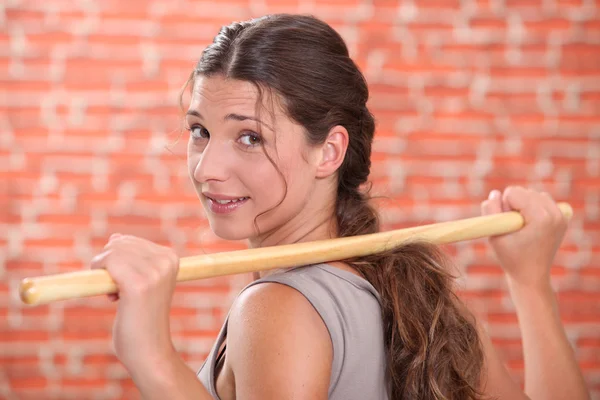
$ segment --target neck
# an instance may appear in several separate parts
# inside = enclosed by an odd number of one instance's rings
[[[317,210],[304,210],[286,223],[276,229],[254,238],[249,239],[249,247],[251,248],[275,246],[289,244],[329,239],[337,237],[337,227],[335,214],[332,207],[321,207]],[[285,270],[286,268],[259,272],[254,274],[255,279]],[[334,202],[329,204],[336,204]]]

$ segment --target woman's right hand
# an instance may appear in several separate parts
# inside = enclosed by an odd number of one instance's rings
[[[502,193],[496,189],[492,191],[488,199],[481,203],[482,214],[486,215],[514,210],[521,213],[525,221],[525,226],[519,231],[490,238],[489,242],[494,250],[501,265],[510,281],[521,286],[537,286],[541,284],[548,284],[550,280],[550,270],[556,253],[562,241],[567,228],[567,220],[562,214],[557,205],[548,194],[516,186],[510,186]]]
[[[104,248],[103,252],[94,257],[91,264],[92,269],[102,268],[108,272],[118,287],[118,295],[108,295],[113,300],[118,300],[117,312],[113,326],[113,342],[117,357],[130,372],[145,370],[154,363],[163,363],[176,353],[171,340],[169,317],[179,264],[179,258],[171,249],[141,238],[127,235],[113,234]]]

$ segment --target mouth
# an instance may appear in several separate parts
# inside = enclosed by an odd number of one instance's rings
[[[207,207],[209,211],[215,214],[227,214],[232,212],[236,210],[245,204],[250,197],[245,197],[222,199],[216,199],[208,195],[204,195],[207,201]]]
[[[208,199],[216,203],[221,204],[223,205],[232,203],[236,203],[244,201],[248,199],[248,197],[242,197],[234,199],[219,200],[208,196],[204,196]]]

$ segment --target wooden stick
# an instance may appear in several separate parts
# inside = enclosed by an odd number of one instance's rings
[[[194,256],[181,258],[177,281],[186,281],[228,275],[328,262],[377,253],[396,247],[409,240],[420,239],[439,244],[443,244],[504,234],[516,231],[522,228],[524,220],[520,213],[513,211],[490,215],[366,235],[235,251]],[[118,292],[117,288],[107,271],[100,269],[58,274],[24,279],[20,286],[20,295],[23,302],[30,305],[38,305],[60,300],[92,296]],[[572,217],[573,211],[569,203],[558,203],[560,210],[568,220]]]

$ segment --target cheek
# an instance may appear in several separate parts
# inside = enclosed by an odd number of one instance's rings
[[[271,164],[269,160],[264,160],[264,162],[244,166],[243,168],[240,168],[240,175],[246,186],[251,192],[251,196],[258,200],[260,205],[272,207],[280,201],[285,192],[285,186],[288,178],[280,174],[275,167]]]
[[[298,153],[294,154],[284,154],[280,153],[276,162],[280,161],[277,166],[278,170],[267,160],[268,165],[263,167],[254,174],[250,174],[255,186],[254,192],[258,195],[256,200],[260,200],[259,207],[264,210],[272,208],[276,206],[283,212],[296,212],[299,206],[304,203],[310,189],[310,175],[306,163]],[[285,163],[281,161],[285,159]]]

